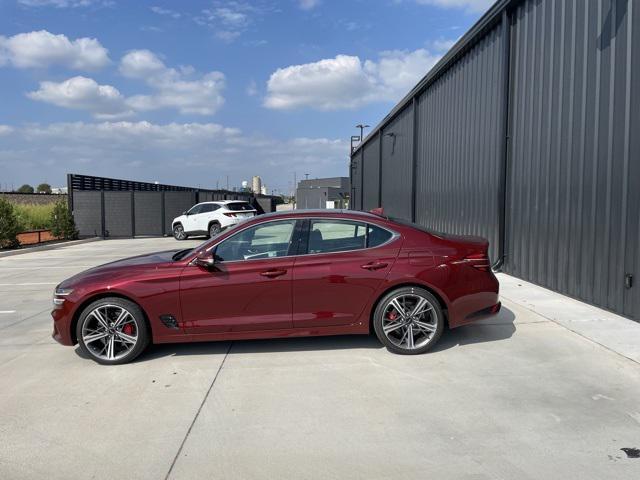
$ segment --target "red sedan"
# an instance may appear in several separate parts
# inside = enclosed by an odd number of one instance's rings
[[[63,345],[80,344],[80,348],[97,362],[104,364],[126,363],[138,356],[150,342],[159,343],[349,334],[368,334],[371,330],[390,351],[403,354],[422,354],[435,344],[446,326],[454,328],[499,312],[498,283],[490,268],[487,241],[481,238],[443,235],[369,213],[350,211],[299,211],[259,216],[241,223],[211,239],[195,249],[163,252],[130,258],[90,269],[61,283],[54,292],[53,337]]]

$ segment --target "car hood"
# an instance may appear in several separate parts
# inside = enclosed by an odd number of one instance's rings
[[[179,249],[166,251],[158,252],[126,258],[91,268],[80,273],[62,282],[59,287],[66,288],[85,281],[96,280],[107,276],[111,279],[117,279],[119,276],[127,274],[132,269],[155,269],[158,265],[167,263],[172,261],[173,255],[181,250]]]

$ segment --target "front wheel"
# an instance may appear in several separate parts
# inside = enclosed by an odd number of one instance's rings
[[[375,332],[378,338],[390,351],[400,354],[420,354],[426,352],[437,342],[441,335],[444,327],[444,316],[438,300],[427,290],[417,287],[402,287],[390,292],[381,299],[374,313],[373,324]]]
[[[150,338],[150,334],[141,309],[133,302],[117,297],[108,297],[96,301],[87,306],[81,314],[77,325],[76,332],[79,345],[83,352],[99,364],[112,365],[127,363],[136,358],[148,345]]]
[[[219,223],[215,222],[216,223],[212,223],[209,227],[209,237],[213,237],[219,234],[222,230],[221,226]]]
[[[174,238],[179,241],[184,240],[187,238],[187,234],[186,234],[182,225],[178,224],[174,226],[173,231]]]

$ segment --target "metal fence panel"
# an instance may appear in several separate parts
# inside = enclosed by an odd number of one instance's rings
[[[133,192],[121,191],[104,191],[105,234],[107,237],[129,237],[133,236],[132,205]]]
[[[73,194],[73,214],[76,226],[80,237],[102,236],[103,232],[102,217],[103,219],[102,196],[102,192],[98,191],[80,191]]]
[[[352,157],[351,166],[351,187],[350,208],[357,210],[362,210],[362,172],[361,167],[362,161],[362,157],[359,153],[357,156]]]
[[[172,223],[173,219],[180,215],[185,211],[191,208],[196,202],[196,192],[176,192],[168,191],[164,193],[165,234],[170,235],[172,234]]]
[[[413,106],[409,105],[392,121],[380,132],[382,145],[381,150],[382,173],[381,182],[381,204],[386,215],[411,221],[412,213],[413,141]]]
[[[142,236],[147,235],[152,236],[159,236],[163,235],[162,192],[148,191],[134,191],[134,198],[135,236]]]
[[[522,278],[615,311],[632,314],[633,306],[625,307],[625,268],[636,254],[638,235],[628,233],[637,229],[637,223],[629,229],[629,219],[638,218],[638,149],[631,151],[630,136],[637,136],[639,124],[630,125],[633,117],[637,123],[638,76],[631,76],[632,60],[640,51],[637,32],[632,32],[632,13],[633,3],[625,0],[599,1],[539,1],[529,0],[518,7],[514,14],[513,40],[515,48],[512,89],[511,156],[512,160],[508,272]]]
[[[480,235],[490,240],[491,256],[494,260],[498,253],[500,172],[502,161],[500,151],[502,139],[500,135],[505,96],[502,81],[504,72],[503,39],[503,27],[498,25],[427,89],[418,99],[416,157],[416,223],[446,233]]]

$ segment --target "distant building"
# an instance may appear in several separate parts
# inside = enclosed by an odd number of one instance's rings
[[[253,176],[252,181],[252,192],[258,194],[260,194],[262,189],[262,182],[260,176]]]
[[[298,183],[296,194],[296,209],[323,209],[327,208],[331,209],[335,208],[339,209],[348,208],[348,198],[350,186],[348,177],[334,177],[309,180],[303,180]]]
[[[263,195],[267,195],[268,193],[267,186],[263,184],[261,187],[260,193]]]

